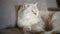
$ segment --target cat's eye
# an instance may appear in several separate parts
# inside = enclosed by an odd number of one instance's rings
[[[37,15],[33,10],[31,11],[36,15]]]

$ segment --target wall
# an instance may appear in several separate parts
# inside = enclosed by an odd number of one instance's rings
[[[14,5],[15,2],[12,0],[1,0],[1,7],[0,5],[1,11],[1,20],[0,25],[0,29],[3,28],[10,26],[12,26],[12,28],[15,24],[16,17],[15,14],[16,16]]]
[[[10,26],[14,27],[16,23],[15,20],[16,22],[16,16],[15,5],[17,5],[22,4],[27,1],[24,0],[0,0],[0,29]],[[48,7],[57,7],[56,3],[55,5],[55,0],[47,0],[47,3]],[[36,0],[38,1],[40,0]],[[32,1],[33,0],[31,0],[31,1]]]
[[[48,7],[51,8],[57,8],[57,4],[56,0],[46,0],[47,4]]]

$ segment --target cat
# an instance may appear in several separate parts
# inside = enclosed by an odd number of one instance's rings
[[[44,28],[44,23],[40,17],[38,17],[39,16],[39,11],[37,7],[37,3],[34,4],[26,4],[25,6],[26,6],[26,9],[22,12],[22,18],[19,17],[18,15],[18,23],[17,23],[19,27],[22,27],[24,31],[45,31],[43,29]],[[39,24],[39,25],[36,25],[36,24]],[[34,26],[33,26],[34,25]],[[35,25],[36,25],[36,26]],[[26,33],[27,34],[27,33]]]
[[[58,17],[59,17],[58,14],[59,12],[39,11],[37,7],[37,3],[34,4],[27,4],[25,5],[25,9],[21,12],[21,15],[20,14],[18,14],[18,22],[17,22],[18,27],[22,27],[24,31],[24,34],[31,34],[31,33],[28,33],[30,30],[31,32],[41,32],[41,31],[44,31],[44,34],[52,34],[53,32],[55,32],[55,31],[60,31],[59,29],[59,23],[60,22]],[[45,24],[46,22],[44,22],[50,20],[50,22],[49,23],[51,22],[51,25],[48,25],[51,26],[52,25],[53,28],[51,31],[45,31],[44,27],[45,28]],[[53,13],[56,13],[52,16],[52,18],[49,17],[49,15],[52,15]],[[55,21],[55,19],[57,20]],[[19,11],[20,12],[20,11]],[[43,17],[42,17],[43,16]],[[49,19],[48,18],[49,18]],[[50,19],[51,19],[51,20]],[[51,21],[52,21],[52,22]]]

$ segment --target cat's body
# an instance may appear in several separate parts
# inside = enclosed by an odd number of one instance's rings
[[[53,29],[51,31],[48,32],[48,31],[45,31],[45,34],[51,34],[52,32],[54,32],[54,31],[60,31],[59,26],[60,24],[59,22],[60,22],[59,16],[58,16],[58,13],[56,11],[55,14],[52,16],[51,21],[49,15],[52,15],[54,12],[49,12],[49,11],[38,11],[38,9],[37,8],[36,5],[33,4],[30,4],[29,6],[26,5],[27,7],[26,7],[26,10],[23,11],[23,12],[21,13],[21,16],[18,16],[18,23],[17,23],[19,27],[22,27],[24,30],[25,31],[25,34],[27,34],[26,31],[32,31],[32,32],[41,32],[41,31],[44,31],[45,25],[46,22],[45,21],[50,20],[50,22],[47,23],[51,23],[52,26],[53,26]],[[42,19],[42,16],[43,16],[43,19]],[[20,15],[20,14],[17,14]],[[55,21],[56,18],[56,21]],[[52,23],[53,20],[53,23]],[[49,17],[49,19],[48,18]],[[44,19],[44,20],[43,20]]]
[[[45,34],[49,34],[56,33],[54,34],[59,33],[60,33],[60,12],[56,12],[53,16],[52,18],[53,24],[52,22],[53,26],[53,29],[50,31],[45,32]]]

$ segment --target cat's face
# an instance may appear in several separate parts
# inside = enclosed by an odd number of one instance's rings
[[[28,10],[30,11],[28,12],[34,13],[32,14],[38,15],[38,12],[37,3],[33,4],[25,4],[25,8]]]

